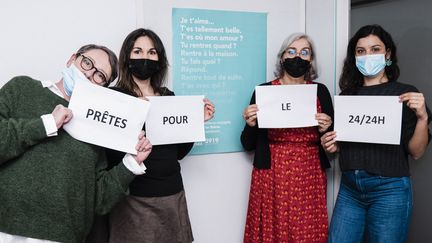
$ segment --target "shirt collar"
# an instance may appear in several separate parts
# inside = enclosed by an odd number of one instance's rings
[[[57,86],[55,82],[49,81],[41,81],[41,83],[44,88],[48,88],[50,91],[59,96],[63,98],[64,98],[63,94]]]

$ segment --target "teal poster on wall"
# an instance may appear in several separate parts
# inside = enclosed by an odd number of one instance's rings
[[[212,10],[173,8],[172,13],[173,43],[173,89],[177,95],[204,95],[216,105],[216,113],[213,119],[205,123],[206,141],[195,143],[192,153],[197,154],[234,152],[243,150],[240,141],[240,136],[245,123],[242,117],[242,112],[249,103],[251,95],[256,85],[266,81],[267,13],[261,13]]]

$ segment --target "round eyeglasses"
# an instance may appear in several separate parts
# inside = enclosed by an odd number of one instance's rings
[[[288,55],[285,55],[289,58],[293,58],[297,56],[298,55],[303,59],[308,59],[311,55],[311,50],[308,48],[304,48],[299,51],[298,51],[294,48],[287,48],[285,52]]]
[[[104,73],[95,67],[93,61],[88,57],[80,53],[78,53],[77,56],[81,56],[82,58],[80,64],[81,68],[87,71],[94,69],[95,69],[95,72],[94,72],[92,77],[94,82],[100,85],[103,85],[107,83],[107,79]]]

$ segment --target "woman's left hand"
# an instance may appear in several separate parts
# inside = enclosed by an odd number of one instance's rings
[[[426,120],[428,119],[428,115],[426,109],[424,96],[422,93],[416,92],[408,92],[399,96],[401,102],[407,102],[407,106],[414,111],[416,115],[419,120]]]
[[[323,133],[328,130],[328,129],[332,124],[332,120],[330,116],[324,113],[317,113],[315,116],[315,118],[318,122],[318,129],[320,133]]]
[[[205,105],[204,106],[204,120],[205,122],[213,118],[214,116],[215,111],[215,107],[214,105],[209,99],[205,98],[203,100]]]

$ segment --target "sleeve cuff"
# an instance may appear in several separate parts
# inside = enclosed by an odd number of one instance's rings
[[[58,131],[54,118],[52,114],[44,114],[46,115],[42,115],[41,118],[43,122],[43,124],[45,128],[46,133],[48,137],[55,136],[57,136],[57,131]]]
[[[130,171],[135,175],[141,175],[145,173],[146,168],[144,164],[145,163],[138,164],[131,154],[126,154],[123,159],[122,161],[126,168]]]

